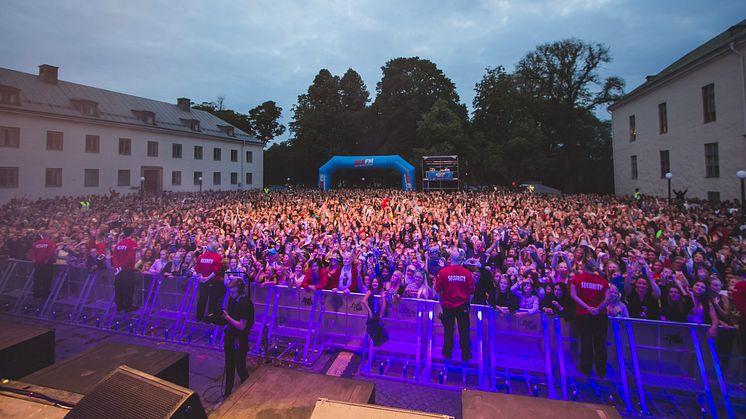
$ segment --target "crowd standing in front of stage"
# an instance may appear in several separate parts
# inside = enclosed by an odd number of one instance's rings
[[[391,304],[402,298],[440,299],[444,287],[438,285],[438,272],[458,260],[471,274],[474,286],[470,304],[490,304],[504,315],[524,316],[541,312],[580,322],[589,330],[602,330],[606,316],[629,316],[638,318],[709,324],[722,349],[746,339],[746,244],[736,203],[682,202],[670,204],[664,199],[588,195],[544,196],[499,190],[487,192],[411,193],[389,190],[343,190],[328,192],[296,190],[275,192],[228,192],[172,193],[146,198],[143,212],[137,195],[87,197],[88,207],[80,207],[81,198],[12,201],[0,209],[0,255],[22,259],[33,258],[36,264],[63,263],[94,269],[136,270],[169,276],[208,275],[203,256],[222,261],[222,270],[258,283],[366,294],[370,289],[379,289]],[[605,337],[590,333],[583,344],[588,352],[583,365],[588,373],[593,363],[593,343]],[[219,284],[207,281],[204,286],[211,306]],[[125,231],[132,237],[124,249]],[[44,249],[52,244],[56,250],[51,254]]]

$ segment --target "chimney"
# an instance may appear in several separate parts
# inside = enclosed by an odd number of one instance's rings
[[[182,97],[177,99],[177,106],[183,111],[189,112],[191,107],[191,99]]]
[[[53,84],[57,84],[58,78],[58,67],[52,66],[47,64],[39,65],[39,77],[42,82]]]

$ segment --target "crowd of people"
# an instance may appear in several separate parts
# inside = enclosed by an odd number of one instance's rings
[[[202,319],[206,305],[211,314],[230,280],[243,279],[265,285],[278,284],[315,290],[382,295],[392,305],[402,298],[441,299],[445,309],[459,309],[443,299],[445,286],[438,281],[438,273],[454,263],[468,270],[474,285],[466,304],[488,304],[504,316],[530,316],[541,312],[571,321],[590,334],[581,337],[582,369],[589,374],[595,358],[597,374],[604,375],[593,342],[606,338],[590,331],[606,328],[603,319],[612,316],[707,324],[722,351],[730,352],[739,341],[742,355],[746,349],[746,241],[737,202],[714,203],[694,200],[673,203],[653,197],[627,197],[586,195],[544,196],[515,191],[407,193],[393,190],[277,191],[170,193],[148,198],[141,204],[137,195],[12,201],[0,208],[0,255],[21,259],[32,258],[38,263],[65,263],[92,269],[112,269],[155,273],[168,277],[198,275],[201,281],[198,319]],[[447,311],[451,329],[454,316],[461,323],[461,315]],[[132,300],[123,297],[121,309],[129,309]],[[33,248],[42,241],[54,251]],[[33,292],[44,293],[43,283]]]

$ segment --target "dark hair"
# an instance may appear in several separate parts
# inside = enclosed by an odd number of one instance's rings
[[[125,227],[123,230],[123,234],[125,237],[129,237],[131,236],[133,232],[133,228],[131,227]]]

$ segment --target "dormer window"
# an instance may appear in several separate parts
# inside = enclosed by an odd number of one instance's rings
[[[193,119],[181,119],[185,126],[189,127],[192,131],[200,131],[200,124],[199,120]]]
[[[222,131],[228,136],[231,137],[235,137],[235,130],[233,126],[223,125],[218,125],[218,128]]]
[[[20,106],[20,89],[10,86],[0,85],[0,104],[13,105]]]
[[[148,111],[144,111],[132,110],[132,111],[136,116],[139,119],[146,124],[151,125],[155,125],[155,116],[154,112]]]
[[[89,116],[98,117],[99,115],[98,110],[98,106],[97,102],[92,101],[88,100],[70,100],[75,108],[78,109],[83,116]]]

